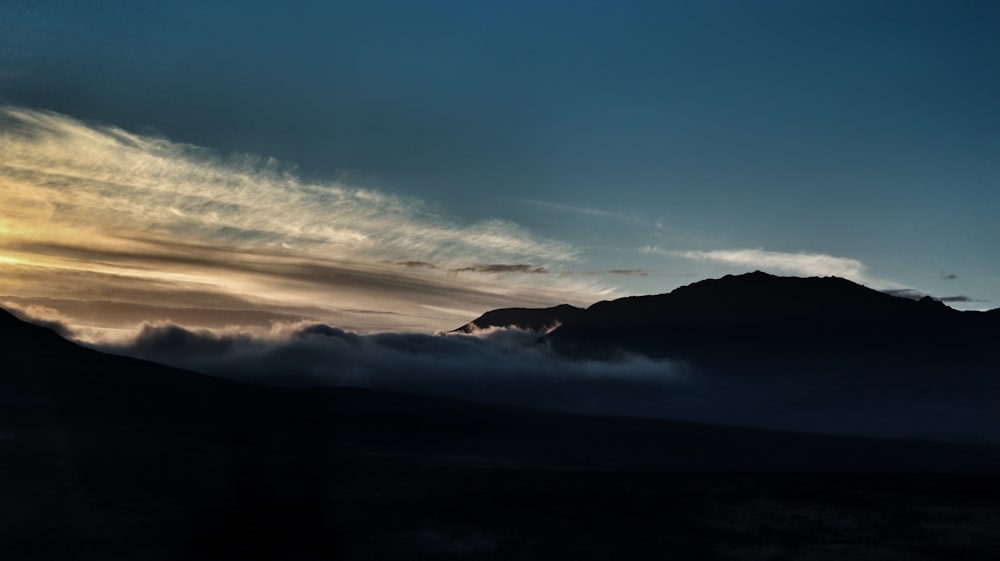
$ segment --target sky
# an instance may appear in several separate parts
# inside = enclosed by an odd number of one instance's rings
[[[933,295],[962,310],[1000,307],[1000,219],[1000,33],[1000,2],[865,1],[365,2],[195,2],[7,0],[0,5],[0,303],[77,328],[80,336],[134,329],[143,322],[168,321],[198,329],[315,320],[356,332],[451,330],[495,307],[591,303],[630,294],[662,293],[697,280],[758,269],[778,274],[842,276],[875,288]]]

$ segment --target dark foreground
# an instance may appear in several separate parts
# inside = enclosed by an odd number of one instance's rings
[[[80,407],[58,406],[59,425],[22,423],[0,439],[0,559],[124,560],[499,559],[717,559],[721,560],[808,559],[994,559],[1000,548],[1000,485],[995,450],[920,443],[845,439],[654,421],[547,415],[405,396],[349,391],[319,392],[319,398],[271,397],[267,390],[253,391],[207,410],[191,405],[159,410],[154,399],[140,409],[87,400]]]
[[[0,560],[76,560],[557,559],[806,559],[994,559],[1000,548],[1000,453],[996,448],[832,437],[651,420],[557,415],[407,395],[338,389],[282,389],[233,383],[79,348],[52,334],[0,314],[0,551]]]
[[[789,559],[921,559],[932,560],[995,559],[1000,547],[1000,481],[996,477],[923,475],[858,475],[701,474],[641,471],[544,470],[414,462],[397,458],[355,456],[323,461],[164,457],[123,455],[66,458],[24,458],[4,468],[0,519],[4,532],[0,553],[2,559],[291,559],[717,559],[724,560]]]

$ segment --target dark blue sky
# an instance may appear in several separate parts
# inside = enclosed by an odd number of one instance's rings
[[[464,222],[498,217],[580,249],[585,270],[644,269],[649,276],[612,278],[625,292],[662,292],[695,277],[760,268],[789,273],[824,273],[822,256],[860,262],[859,281],[990,301],[972,307],[1000,306],[1000,219],[1000,3],[991,1],[886,1],[494,2],[57,2],[8,0],[0,6],[0,99],[6,103],[53,111],[230,153],[249,152],[296,164],[302,177],[339,180],[425,201]]]

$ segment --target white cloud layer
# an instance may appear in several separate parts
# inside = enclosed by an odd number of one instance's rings
[[[866,267],[862,262],[849,258],[833,256],[820,253],[796,252],[795,253],[770,251],[758,249],[743,249],[677,252],[676,255],[698,261],[705,261],[752,269],[759,269],[767,271],[805,276],[838,276],[857,282],[864,282]]]
[[[138,357],[234,380],[280,385],[341,386],[429,394],[482,402],[533,407],[552,410],[612,414],[664,415],[663,406],[678,398],[688,383],[683,367],[668,361],[628,355],[611,360],[575,360],[557,354],[539,339],[538,333],[511,329],[490,329],[471,334],[440,333],[436,334],[393,333],[357,334],[324,324],[299,322],[274,324],[268,329],[193,330],[167,323],[143,324],[136,333],[121,335],[117,341],[92,344],[101,350]]]

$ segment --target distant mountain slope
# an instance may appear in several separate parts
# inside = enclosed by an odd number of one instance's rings
[[[586,310],[566,304],[541,309],[523,308],[506,308],[489,311],[478,318],[453,331],[468,333],[492,327],[512,327],[534,331],[543,331],[568,322],[572,323],[582,320]]]
[[[600,302],[566,320],[542,340],[555,351],[568,358],[609,360],[638,355],[682,365],[691,383],[677,387],[674,397],[660,407],[678,418],[767,427],[853,434],[903,435],[1000,443],[1000,316],[999,312],[960,312],[930,298],[913,300],[882,293],[843,279],[782,277],[757,272],[698,282],[664,294]],[[517,318],[507,314],[505,322],[517,325]]]
[[[571,327],[650,327],[708,325],[783,325],[820,323],[852,325],[905,322],[915,320],[923,322],[943,322],[962,317],[980,327],[1000,320],[1000,309],[983,312],[959,312],[930,297],[914,300],[877,291],[838,277],[781,277],[758,271],[701,281],[680,287],[671,292],[657,295],[635,296],[595,303],[585,310],[566,305],[540,309],[508,308],[489,311],[460,329],[515,326],[527,329],[551,327],[554,322]]]
[[[977,351],[994,346],[1000,333],[1000,317],[993,313],[960,312],[928,297],[915,300],[885,294],[837,277],[817,278],[780,277],[757,272],[703,281],[679,288],[669,294],[633,297],[596,303],[587,309],[586,313],[565,324],[551,336],[554,342],[567,343],[575,339],[589,345],[598,340],[662,357],[706,346],[777,346],[786,349],[829,349],[841,344],[851,351],[885,349],[909,351],[925,346],[941,349]]]
[[[876,321],[895,321],[902,317],[924,316],[939,319],[956,311],[928,297],[918,301],[886,294],[838,277],[783,277],[757,272],[706,280],[680,287],[669,294],[631,297],[596,303],[589,308],[583,324],[656,325],[691,323],[739,323],[770,324],[830,321],[853,323]]]
[[[683,355],[694,346],[775,343],[787,347],[791,344],[828,346],[834,342],[868,343],[881,346],[914,346],[925,344],[941,348],[952,346],[973,349],[995,346],[1000,332],[1000,309],[987,312],[959,312],[929,297],[916,300],[890,295],[835,277],[782,277],[758,272],[700,281],[665,294],[629,297],[596,303],[584,310],[564,305],[542,309],[510,308],[490,311],[458,330],[510,326],[536,330],[560,324],[548,338],[568,352],[588,352],[588,348],[569,348],[572,340],[585,340],[591,352],[599,353],[612,346],[659,356]]]
[[[1000,448],[899,440],[851,438],[637,418],[550,414],[412,395],[341,388],[280,388],[230,382],[78,347],[45,329],[25,324],[0,310],[0,557],[7,559],[261,559],[508,559],[531,547],[529,558],[581,559],[669,557],[680,550],[692,559],[711,557],[721,542],[739,552],[759,532],[799,550],[812,543],[837,551],[871,543],[869,525],[896,538],[889,550],[880,542],[873,556],[906,555],[918,547],[932,553],[919,559],[958,558],[966,551],[988,551],[995,538]],[[815,538],[818,523],[859,529]],[[581,527],[590,535],[579,545]]]
[[[942,444],[845,438],[657,420],[551,414],[412,395],[339,388],[280,388],[225,381],[134,359],[108,355],[80,347],[43,328],[27,324],[0,310],[0,431],[12,437],[0,441],[0,446],[10,453],[53,454],[53,461],[87,461],[96,454],[138,454],[198,456],[238,455],[322,456],[369,454],[389,455],[420,462],[481,463],[488,465],[578,468],[817,471],[1000,472],[1000,450]]]

